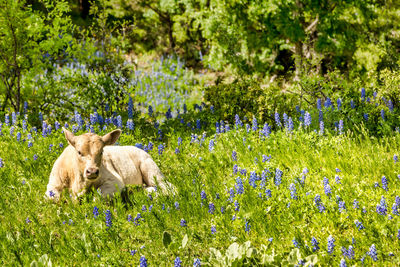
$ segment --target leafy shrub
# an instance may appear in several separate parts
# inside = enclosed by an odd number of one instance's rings
[[[293,94],[282,91],[280,87],[276,85],[273,85],[265,89],[261,87],[258,81],[250,79],[245,79],[243,80],[236,80],[232,83],[228,84],[220,84],[206,88],[204,98],[220,113],[219,115],[223,118],[232,121],[236,114],[249,118],[256,117],[264,121],[272,121],[275,111],[280,112],[286,111],[289,114],[293,113],[297,97]]]

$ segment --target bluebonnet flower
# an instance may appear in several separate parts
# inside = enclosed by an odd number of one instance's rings
[[[389,100],[387,105],[389,109],[390,112],[393,112],[393,104],[391,100]]]
[[[171,119],[172,117],[172,113],[171,108],[168,108],[167,112],[165,113],[166,119]]]
[[[265,137],[269,137],[270,133],[271,133],[271,129],[269,125],[267,124],[269,123],[265,123],[263,128],[261,132]]]
[[[28,107],[28,102],[26,101],[24,101],[24,106],[23,107],[24,113],[27,113]]]
[[[257,120],[254,116],[252,123],[252,129],[253,131],[257,131],[258,129],[258,125]]]
[[[385,119],[385,113],[384,109],[381,109],[381,117],[384,121]]]
[[[127,126],[126,124],[127,129],[134,131],[132,130],[134,130],[134,126],[135,126],[133,121],[131,120],[133,119],[128,119],[127,122]]]
[[[149,105],[148,108],[148,113],[150,117],[153,115],[153,109],[151,105]]]
[[[200,267],[201,266],[201,262],[199,258],[197,258],[194,260],[193,267]]]
[[[131,97],[129,97],[128,108],[128,118],[131,119],[133,118],[133,101]]]
[[[221,206],[220,211],[223,215],[225,211],[225,207],[223,206]]]
[[[105,215],[105,223],[108,230],[112,225],[112,217],[111,212],[110,210],[106,210]]]
[[[246,132],[249,133],[250,132],[250,128],[251,128],[249,124],[245,124]]]
[[[314,202],[318,209],[320,213],[324,212],[325,210],[325,208],[322,203],[321,198],[319,194],[316,194],[314,198]]]
[[[237,174],[238,170],[238,166],[236,163],[233,167],[233,174]]]
[[[347,251],[347,252],[346,256],[350,259],[354,259],[355,254],[353,246],[350,245]]]
[[[324,189],[325,194],[328,196],[332,193],[331,191],[331,187],[330,187],[328,178],[324,177],[323,181]]]
[[[358,209],[359,207],[359,203],[355,198],[353,202],[353,207],[354,209]]]
[[[304,125],[307,127],[311,125],[311,116],[309,112],[306,112],[305,115],[304,121]]]
[[[297,248],[301,248],[300,247],[298,242],[295,237],[292,241],[294,246]]]
[[[237,152],[236,151],[232,151],[232,159],[233,161],[237,161]]]
[[[322,135],[324,134],[324,122],[322,121],[320,121],[320,133],[319,131],[320,135]]]
[[[12,126],[9,131],[10,131],[10,135],[13,136],[14,134],[14,130],[15,130],[14,126]]]
[[[361,231],[362,229],[366,229],[365,228],[362,223],[363,222],[361,222],[357,220],[354,221],[354,222],[358,230]]]
[[[262,155],[262,162],[264,163],[265,162],[269,162],[271,158],[271,155],[267,156],[266,155]]]
[[[147,267],[148,266],[147,263],[147,258],[146,260],[145,256],[141,256],[140,261],[140,267]]]
[[[323,112],[321,109],[319,112],[319,122],[323,121]]]
[[[15,112],[12,112],[12,125],[15,125],[17,122],[17,117]]]
[[[148,150],[151,151],[153,148],[153,143],[151,142],[149,142],[147,148],[148,146]]]
[[[355,107],[354,101],[352,100],[351,99],[350,104],[352,109],[356,108]]]
[[[196,122],[196,127],[199,131],[201,128],[201,123],[200,119],[197,119]]]
[[[341,184],[341,180],[340,182],[341,178],[337,175],[335,177],[335,181],[337,184]]]
[[[340,262],[340,267],[347,267],[346,261],[343,257]]]
[[[9,114],[5,114],[5,122],[6,126],[9,126],[10,125],[10,121]]]
[[[275,112],[275,122],[278,127],[281,127],[282,125],[280,119],[279,113],[277,112]]]
[[[202,201],[207,199],[207,196],[204,190],[202,190],[200,194],[201,198]]]
[[[296,187],[294,183],[291,183],[289,187],[290,192],[291,196],[291,198],[297,200],[297,198]]]
[[[279,186],[281,183],[281,179],[283,172],[278,168],[276,168],[275,174],[275,178],[274,182],[276,186]]]
[[[209,150],[211,153],[214,149],[214,140],[211,139],[209,143]]]
[[[330,98],[328,96],[324,104],[325,107],[328,108],[333,105],[332,104],[332,103]]]
[[[93,115],[91,112],[90,117],[90,124],[93,125],[97,123],[97,118],[98,118],[95,112]],[[57,131],[57,126],[56,129]]]
[[[267,199],[272,197],[272,193],[270,189],[266,189],[265,192]]]
[[[245,224],[245,232],[249,232],[251,228],[251,225],[250,224],[246,219]]]
[[[382,188],[386,191],[388,191],[388,184],[387,180],[385,176],[383,176],[381,180],[382,182]]]
[[[136,147],[140,149],[143,149],[143,144],[139,143],[136,143],[135,146]]]
[[[209,208],[208,212],[211,214],[214,214],[215,210],[215,206],[212,202],[210,203],[209,204]]]
[[[372,259],[373,261],[377,261],[377,252],[375,244],[372,244],[367,253]]]
[[[26,218],[26,222],[27,224],[31,223],[31,219],[30,221],[29,217]]]
[[[333,236],[331,234],[328,238],[327,243],[327,250],[329,254],[332,254],[334,250],[335,244],[334,245],[335,240]]]
[[[148,210],[147,209],[146,205],[142,205],[142,209],[140,209],[144,212]]]
[[[176,209],[179,210],[180,207],[178,202],[175,202],[174,204]]]
[[[240,210],[240,206],[238,201],[236,199],[234,203],[235,209],[233,210],[238,211]]]
[[[315,237],[312,237],[311,242],[311,243],[313,247],[313,252],[317,251],[321,248],[319,248],[319,243]]]
[[[283,113],[283,117],[284,125],[285,128],[288,128],[288,115],[285,113]]]
[[[228,191],[229,195],[229,199],[227,199],[231,202],[235,196],[235,193],[233,188],[232,188]]]
[[[38,158],[37,154],[34,154],[33,157],[34,160],[36,161]]]
[[[339,120],[339,125],[338,130],[339,128],[339,134],[343,134],[343,130],[344,126],[343,124],[343,120]]]
[[[137,250],[130,250],[130,255],[133,256],[136,254]]]
[[[243,125],[243,123],[242,123],[238,114],[236,114],[235,117],[235,124],[236,128],[244,126]]]
[[[175,154],[179,154],[180,152],[179,148],[176,148],[175,150]]]
[[[288,122],[288,127],[287,128],[289,132],[292,132],[294,128],[293,121],[291,117],[289,117]]]
[[[236,182],[235,189],[236,187],[236,193],[239,194],[243,194],[244,192],[244,188],[242,179],[239,177],[237,177]]]
[[[211,227],[211,233],[214,234],[216,233],[216,226],[214,225],[212,226]]]
[[[24,133],[27,129],[27,125],[26,120],[23,120],[22,122],[22,126]]]
[[[377,182],[374,183],[374,188],[380,187],[379,183]]]
[[[400,210],[399,211],[400,205],[400,197],[398,196],[396,196],[395,199],[395,203],[393,203],[392,208],[392,213],[395,215],[399,216],[400,214],[399,212]]]
[[[244,168],[240,170],[240,174],[244,176],[246,176],[247,172],[248,171]]]
[[[174,267],[181,267],[182,262],[179,257],[176,257],[175,261],[174,262]]]
[[[376,212],[381,215],[386,215],[387,213],[387,207],[386,202],[384,197],[382,195],[380,202],[380,203],[376,208]]]
[[[398,161],[398,156],[395,154],[393,157],[394,162],[397,163]]]
[[[342,102],[340,98],[338,98],[337,101],[337,107],[339,111],[342,105]]]
[[[365,100],[366,95],[365,88],[361,88],[361,99],[364,100]]]
[[[322,107],[321,100],[319,97],[317,100],[317,109],[320,110],[321,110]]]
[[[164,149],[164,145],[163,144],[159,144],[158,147],[158,154],[161,155],[163,154]]]
[[[256,172],[255,171],[251,171],[253,172],[250,172],[249,182],[250,186],[253,186],[251,187],[256,188],[257,186],[255,182],[256,182],[257,178]]]
[[[343,212],[347,210],[346,209],[345,201],[339,201],[338,208],[339,206],[339,212]]]

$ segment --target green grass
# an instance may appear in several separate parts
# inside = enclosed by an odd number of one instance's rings
[[[400,187],[400,164],[393,161],[393,155],[398,154],[400,143],[400,135],[378,138],[353,134],[321,136],[313,132],[298,130],[290,135],[284,131],[273,132],[269,138],[262,140],[257,133],[240,129],[217,135],[209,133],[201,145],[197,142],[190,143],[190,137],[179,131],[167,135],[165,152],[159,156],[156,142],[151,154],[169,181],[177,187],[178,193],[174,196],[153,196],[152,201],[144,191],[136,187],[129,187],[127,199],[117,196],[113,203],[107,203],[94,192],[81,199],[81,203],[73,203],[66,191],[60,203],[54,203],[43,198],[52,165],[62,150],[58,143],[67,143],[59,130],[44,138],[39,134],[34,137],[33,146],[28,149],[28,141],[18,141],[8,133],[8,127],[3,127],[3,134],[0,138],[0,155],[5,165],[0,170],[1,185],[0,189],[0,261],[2,265],[30,265],[33,261],[46,264],[50,261],[56,265],[138,265],[141,256],[145,256],[150,266],[172,266],[176,257],[180,257],[183,266],[192,266],[194,259],[200,258],[202,265],[223,266],[234,263],[253,265],[281,265],[296,264],[301,259],[318,261],[320,265],[338,265],[342,257],[341,246],[348,248],[354,238],[355,259],[346,259],[347,264],[361,265],[360,259],[365,256],[365,264],[394,265],[400,261],[399,241],[397,234],[400,227],[399,216],[392,214],[392,206]],[[133,145],[139,140],[146,141],[148,137],[138,131],[131,135],[123,134],[119,141],[121,145]],[[261,181],[256,182],[256,189],[249,185],[250,172],[255,170],[259,177],[264,169],[269,169],[264,188],[260,186]],[[228,190],[235,187],[237,176],[243,179],[244,192],[230,200]],[[386,216],[380,215],[375,210],[384,195],[388,208]],[[333,255],[327,254],[327,239],[331,234],[336,239]],[[367,253],[373,243],[378,250],[378,261],[374,263]],[[314,203],[315,194],[319,194],[326,211],[321,214]],[[279,187],[275,185],[274,178],[277,167],[283,171],[282,182]],[[330,198],[324,193],[323,178],[328,178],[332,191]],[[104,214],[109,209],[112,215],[112,226],[107,229]],[[339,212],[336,196],[340,196],[346,206],[346,212]],[[233,174],[234,163],[247,171],[247,175]],[[289,186],[292,182],[296,185],[297,199],[291,199]],[[311,237],[318,239],[320,250],[312,252]],[[183,139],[179,154],[174,154],[179,133]],[[134,219],[139,212],[142,218],[137,225],[127,220],[130,214]],[[388,191],[382,190],[381,179],[384,175],[388,181]],[[306,176],[304,186],[300,183],[305,167],[310,171]],[[366,229],[359,231],[355,224],[355,220],[361,221]],[[210,138],[216,141],[213,151],[209,151]],[[209,203],[216,205],[214,214],[209,213]],[[238,162],[234,162],[231,156],[234,149],[237,153]],[[353,209],[353,199],[359,200],[359,209]],[[228,246],[235,242],[243,246],[239,249],[233,245],[227,253]],[[95,205],[99,210],[99,216],[94,219],[93,212]],[[262,155],[271,155],[270,161],[262,162]],[[265,189],[270,189],[273,197],[267,198]],[[201,201],[201,191],[206,193],[208,199]],[[294,238],[300,243],[298,251],[293,244]],[[335,175],[340,175],[341,185],[335,182]],[[187,227],[180,226],[181,219],[187,220]],[[240,210],[235,212],[235,201],[239,202]],[[216,226],[216,234],[211,234],[211,226]],[[252,243],[246,249],[243,245],[247,240]],[[246,221],[250,226],[250,231],[245,231]],[[138,250],[134,256],[130,255],[131,250]],[[379,182],[380,187],[374,188],[374,182]],[[144,204],[147,211],[141,211]],[[179,210],[174,206],[179,202]],[[50,143],[54,147],[49,151]]]

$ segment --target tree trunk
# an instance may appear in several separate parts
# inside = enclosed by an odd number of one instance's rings
[[[168,34],[170,45],[171,50],[174,51],[175,47],[175,43],[173,35],[173,23],[170,16],[167,14],[166,18],[168,26]]]
[[[79,5],[81,17],[84,19],[86,19],[89,14],[90,8],[90,4],[89,0],[79,0]]]
[[[294,79],[295,81],[299,81],[302,73],[302,69],[303,61],[302,63],[303,55],[303,47],[302,42],[299,41],[295,43],[295,64],[295,75]]]

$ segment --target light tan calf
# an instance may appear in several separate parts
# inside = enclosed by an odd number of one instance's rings
[[[110,146],[117,141],[122,131],[117,129],[101,137],[95,134],[88,133],[78,136],[63,128],[64,133],[69,144],[55,162],[50,175],[46,193],[47,196],[58,200],[61,192],[66,188],[71,189],[73,197],[77,197],[83,194],[90,188],[100,189],[103,196],[111,196],[116,192],[121,190],[128,184],[141,185],[145,184],[147,191],[154,191],[156,185],[164,193],[168,190],[162,174],[160,170],[149,154],[142,150],[134,146]]]

